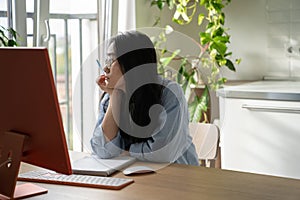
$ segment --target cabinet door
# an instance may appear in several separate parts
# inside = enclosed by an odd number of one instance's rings
[[[287,177],[300,178],[300,169],[299,171],[300,155],[300,102],[275,101],[265,100],[234,99],[226,98],[220,98],[221,114],[221,142],[222,168],[227,169],[280,176]]]

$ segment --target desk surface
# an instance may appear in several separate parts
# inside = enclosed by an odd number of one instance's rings
[[[251,200],[257,199],[261,200],[294,199],[300,200],[300,180],[261,175],[210,168],[199,167],[183,165],[173,164],[157,171],[156,173],[133,176],[129,177],[134,179],[134,183],[118,191],[112,190],[87,188],[79,187],[36,183],[36,184],[48,189],[48,193],[30,198],[31,199],[60,199],[106,199],[110,200],[157,199],[191,199],[212,200],[217,199],[228,200],[226,199]],[[32,166],[22,163],[20,172],[32,170]],[[126,177],[120,172],[113,175],[115,177]]]

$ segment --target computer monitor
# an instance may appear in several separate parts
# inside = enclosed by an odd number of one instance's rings
[[[27,48],[15,47],[13,48],[0,48],[0,90],[1,94],[0,101],[0,184],[0,194],[11,197],[14,193],[20,162],[21,161],[52,170],[61,173],[68,174],[72,173],[66,140],[62,122],[61,114],[51,67],[47,48]]]

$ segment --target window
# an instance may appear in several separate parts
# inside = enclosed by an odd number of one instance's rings
[[[5,1],[0,1],[0,25],[4,27],[8,27],[7,18],[7,2]]]
[[[97,7],[105,1],[95,0],[89,0],[88,3],[84,0],[25,0],[26,9],[23,11],[27,17],[25,21],[25,36],[28,47],[37,46],[44,46],[48,47],[50,57],[54,76],[56,83],[63,121],[68,143],[70,149],[75,150],[86,150],[89,146],[89,141],[96,121],[97,113],[97,94],[95,80],[98,73],[98,68],[96,63],[99,53],[98,47],[99,40],[98,31],[99,22],[97,21],[99,13]],[[0,1],[0,25],[7,27],[7,1]],[[18,4],[22,1],[16,1],[12,13],[19,9]],[[43,42],[49,32],[49,40]],[[39,6],[33,4],[37,2]],[[47,19],[45,24],[43,19]],[[36,42],[41,39],[41,42]]]

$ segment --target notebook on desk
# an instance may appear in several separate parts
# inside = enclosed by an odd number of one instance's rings
[[[72,162],[72,170],[74,174],[92,175],[103,176],[108,176],[114,173],[115,172],[123,169],[135,162],[136,159],[132,157],[127,156],[123,156],[107,159],[101,159],[94,155],[87,155],[87,156]]]

